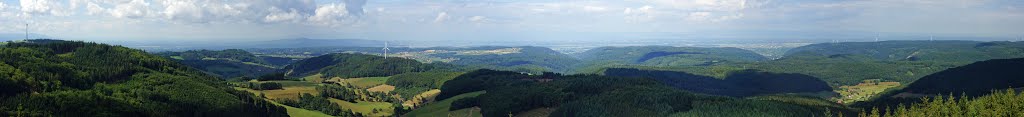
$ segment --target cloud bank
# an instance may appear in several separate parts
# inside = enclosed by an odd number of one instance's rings
[[[733,32],[756,31],[829,32],[861,32],[915,34],[939,34],[967,36],[1017,37],[1024,28],[1024,1],[977,0],[973,1],[953,0],[914,1],[898,0],[846,1],[733,0],[649,0],[569,1],[515,0],[406,1],[338,0],[2,0],[0,6],[0,33],[21,32],[26,22],[36,28],[32,31],[65,38],[96,39],[230,39],[299,37],[318,35],[328,38],[354,33],[379,33],[482,32]]]

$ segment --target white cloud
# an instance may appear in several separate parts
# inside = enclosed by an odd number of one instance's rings
[[[472,16],[474,17],[470,17],[468,20],[470,21],[479,23],[486,22],[487,18],[483,16]]]
[[[346,5],[340,4],[335,4],[331,4],[321,5],[316,9],[315,13],[307,18],[308,23],[316,25],[334,27],[342,25],[349,21],[353,20],[349,13],[351,13],[347,9]]]
[[[287,11],[279,9],[275,7],[272,7],[267,10],[271,13],[267,15],[266,15],[264,19],[264,22],[298,22],[304,19],[305,16],[301,14],[295,9],[288,9]]]
[[[440,23],[445,21],[451,18],[451,16],[449,16],[447,12],[442,12],[437,15],[437,17],[432,21],[435,23]]]
[[[600,12],[607,11],[607,8],[606,7],[594,6],[583,6],[584,11],[593,12]]]
[[[635,8],[626,8],[623,12],[626,21],[631,23],[648,22],[653,20],[655,16],[654,15],[654,11],[652,6],[641,6],[643,7]]]
[[[105,13],[107,9],[99,6],[99,5],[95,3],[89,2],[86,7],[87,13],[89,15],[96,15],[103,14]]]
[[[72,22],[63,24],[80,26],[84,29],[104,29],[119,30],[146,28],[154,26],[166,31],[183,31],[170,28],[163,29],[169,24],[193,32],[211,31],[202,29],[222,29],[264,27],[315,29],[320,28],[337,32],[352,31],[396,31],[412,32],[441,29],[464,30],[540,31],[559,30],[603,31],[690,31],[708,28],[759,30],[773,30],[779,27],[790,29],[837,29],[821,27],[841,27],[837,30],[909,32],[954,32],[958,29],[976,29],[966,33],[997,33],[1010,32],[1019,24],[1024,24],[1024,11],[1019,2],[1001,4],[1009,1],[978,0],[974,1],[952,0],[910,1],[902,0],[836,1],[773,1],[772,5],[765,0],[661,0],[539,1],[535,0],[517,1],[480,1],[476,0],[418,1],[338,0],[138,0],[26,0],[12,6],[9,0],[0,3],[0,23],[36,22]],[[75,22],[87,22],[96,25],[83,25]],[[97,16],[82,18],[77,15]],[[245,34],[241,31],[232,34]]]
[[[149,13],[149,5],[151,4],[143,0],[131,0],[130,2],[126,2],[118,4],[114,8],[109,11],[112,16],[119,18],[141,18],[145,16]],[[94,13],[93,10],[94,10],[92,5],[95,5],[90,3],[90,5],[88,9],[90,14]]]
[[[64,9],[65,6],[61,4],[59,0],[21,0],[20,3],[22,12],[30,14],[44,15],[65,16],[71,15],[69,11],[66,10],[68,9]]]

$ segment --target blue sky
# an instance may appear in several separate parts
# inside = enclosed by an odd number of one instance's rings
[[[1024,35],[1024,1],[1017,0],[756,0],[463,0],[1,0],[0,5],[0,33],[22,33],[27,22],[32,32],[57,38],[77,40],[127,40],[131,41],[162,40],[263,40],[304,37],[311,38],[358,38],[386,40],[448,39],[456,38],[477,40],[498,39],[512,35],[519,37],[571,37],[575,34],[585,35],[589,33],[670,33],[691,37],[695,35],[715,35],[733,37],[774,39],[789,38],[807,38],[822,39],[897,35],[910,36],[932,35],[958,37],[1016,38]]]

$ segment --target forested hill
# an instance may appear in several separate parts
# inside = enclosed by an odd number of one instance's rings
[[[442,58],[459,58],[451,62],[452,64],[463,65],[472,68],[479,68],[505,70],[523,72],[539,73],[548,71],[555,72],[562,72],[570,70],[573,65],[579,62],[577,59],[565,54],[543,47],[524,46],[512,47],[484,46],[486,47],[460,48],[447,48],[451,51],[462,51],[459,53],[453,53],[435,54],[431,56]],[[434,48],[437,49],[446,49],[444,48]]]
[[[248,62],[258,64],[270,65],[269,63],[262,59],[244,50],[236,49],[228,49],[224,50],[217,51],[209,50],[192,50],[181,52],[168,52],[158,53],[158,55],[164,56],[175,59],[186,60],[202,60],[221,59],[233,61],[244,62]]]
[[[855,55],[864,55],[877,60],[898,61],[898,60],[919,61],[967,62],[968,63],[992,59],[1003,59],[1024,57],[1024,42],[990,42],[968,41],[883,41],[881,42],[855,42],[833,43],[821,43],[804,46],[792,49],[787,52],[786,56],[791,56],[795,54],[812,54],[825,56],[850,54]]]
[[[264,58],[258,57],[246,51],[237,49],[229,49],[225,50],[216,51],[208,50],[193,50],[181,52],[162,52],[156,54],[167,58],[179,62],[188,66],[202,70],[222,78],[230,78],[244,76],[253,77],[276,72],[279,65],[271,64],[271,62],[267,62]]]
[[[814,77],[800,74],[787,74],[769,73],[750,70],[730,73],[725,79],[718,79],[708,76],[704,76],[696,75],[684,72],[670,71],[647,70],[628,68],[610,68],[604,71],[604,75],[610,76],[648,78],[656,80],[670,86],[689,91],[699,93],[738,97],[742,97],[769,94],[792,93],[811,93],[832,91],[832,89],[828,84]]]
[[[385,59],[381,56],[361,54],[337,53],[319,56],[298,61],[284,68],[287,76],[306,76],[310,75],[321,74],[325,77],[355,78],[356,77],[372,77],[387,76],[410,72],[421,72],[430,70],[451,68],[450,65],[446,65],[437,63],[433,64],[425,64],[414,60],[396,57],[392,57]]]
[[[856,106],[867,107],[893,106],[897,104],[907,104],[921,101],[920,97],[941,96],[948,96],[950,95],[959,97],[966,96],[969,98],[987,95],[996,90],[1001,90],[1011,88],[1019,88],[1024,87],[1024,72],[1020,72],[1021,68],[1024,67],[1024,58],[1016,59],[1000,59],[978,62],[963,66],[952,68],[926,76],[916,81],[901,89],[889,91],[870,101],[856,104]]]
[[[138,50],[102,44],[53,40],[30,40],[21,42],[13,42],[0,46],[0,99],[0,116],[286,116],[284,108],[272,104],[248,93],[231,89],[216,79],[167,59]]]
[[[753,62],[769,60],[767,58],[754,52],[737,48],[714,48],[692,47],[649,46],[636,46],[632,47],[603,47],[591,49],[576,56],[582,59],[582,63],[578,64],[573,72],[578,73],[597,73],[604,68],[631,66],[662,67],[701,67],[727,65],[735,63]]]
[[[737,48],[713,48],[691,47],[650,46],[636,46],[632,47],[604,47],[591,49],[577,56],[585,61],[611,62],[657,66],[673,66],[686,65],[690,66],[697,65],[708,65],[720,62],[742,61],[746,62],[751,61],[761,61],[769,59],[754,52]]]
[[[963,93],[974,96],[986,94],[993,90],[1000,89],[1024,87],[1024,62],[1024,58],[1019,58],[1015,59],[998,59],[979,62],[974,63],[964,66],[953,68],[926,76],[912,83],[902,90],[910,93],[927,94],[938,94]]]
[[[795,96],[763,96],[744,98],[735,98],[697,94],[672,88],[652,79],[642,78],[630,78],[592,75],[563,75],[550,73],[541,75],[529,75],[516,72],[485,70],[475,70],[461,75],[449,81],[443,83],[437,100],[450,100],[456,98],[460,94],[484,93],[475,97],[458,99],[451,103],[450,110],[455,110],[476,107],[483,116],[536,115],[597,117],[613,117],[630,116],[653,117],[752,116],[795,116],[804,117],[825,115],[830,109],[832,114],[843,113],[847,115],[857,112],[844,106],[818,99]]]

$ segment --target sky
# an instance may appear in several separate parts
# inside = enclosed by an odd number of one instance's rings
[[[874,36],[926,36],[1016,38],[1024,35],[1024,1],[1020,0],[0,0],[0,34],[22,34],[27,23],[31,32],[55,38],[75,40],[167,41],[196,40],[266,40],[292,38],[352,38],[382,40],[419,40],[442,39],[493,40],[590,38],[592,34],[614,35],[619,34],[670,34],[667,38],[680,37],[707,37],[773,39],[798,38],[812,39],[847,38],[870,38]]]

